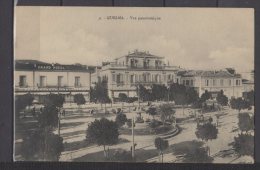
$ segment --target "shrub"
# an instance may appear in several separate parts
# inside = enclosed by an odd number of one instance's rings
[[[160,127],[156,127],[154,130],[155,133],[158,134],[165,133],[172,129],[172,127],[170,126],[158,126]]]
[[[118,114],[116,117],[116,122],[119,127],[123,126],[125,123],[126,121],[127,123],[127,118],[125,114],[121,113],[122,114]]]
[[[244,131],[247,132],[254,129],[254,122],[253,117],[251,118],[249,114],[250,113],[239,113],[238,118],[239,120],[238,125],[241,131],[244,132]]]
[[[141,117],[137,117],[135,122],[138,123],[144,123],[144,119]]]
[[[197,131],[195,133],[197,137],[198,138],[199,138],[206,141],[210,140],[215,139],[217,138],[218,130],[215,126],[210,123],[205,123],[207,124],[199,125],[197,127]]]
[[[74,97],[74,101],[78,106],[82,105],[86,103],[86,101],[83,95],[84,94],[75,94]]]
[[[147,113],[153,117],[154,120],[154,117],[157,113],[156,107],[149,107],[146,112]]]
[[[119,99],[119,101],[122,102],[126,102],[128,98],[126,94],[124,93],[119,93],[119,97],[118,95]]]
[[[117,114],[118,114],[122,113],[122,109],[121,108],[117,108]]]
[[[128,127],[131,128],[132,126],[132,119],[127,119],[127,123],[126,121]]]
[[[161,121],[156,120],[152,120],[149,124],[149,125],[151,128],[155,128],[163,124]]]
[[[117,151],[113,154],[112,159],[113,161],[126,162],[131,162],[133,161],[132,157],[131,152],[128,152],[124,150],[122,151]]]
[[[58,161],[61,153],[64,148],[63,145],[63,139],[57,135],[54,134],[49,131],[37,130],[25,137],[21,145],[21,154],[23,158],[27,161],[37,160],[52,161]]]
[[[242,156],[244,155],[253,156],[254,154],[254,136],[253,136],[249,134],[239,134],[237,138],[236,136],[234,139],[233,147],[236,152],[240,155]]]

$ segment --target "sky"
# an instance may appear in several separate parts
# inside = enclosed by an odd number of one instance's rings
[[[188,69],[222,69],[228,67],[232,67],[239,71],[249,71],[254,69],[254,13],[253,9],[239,8],[241,9],[228,8],[154,8],[100,7],[16,7],[15,30],[15,59],[34,59],[54,63],[68,64],[79,63],[89,65],[101,65],[102,61],[111,61],[115,58],[125,55],[136,49],[143,51],[148,51],[152,54],[165,57],[166,63]],[[105,18],[109,16],[123,16],[124,20],[115,19],[111,21]],[[160,18],[160,20],[138,20],[139,17],[151,17]],[[136,20],[130,18],[131,16],[137,18]]]

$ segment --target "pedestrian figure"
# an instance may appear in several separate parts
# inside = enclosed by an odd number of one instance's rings
[[[35,111],[36,113],[35,105],[32,109],[32,114],[34,118],[35,115]]]
[[[63,109],[62,114],[65,118],[65,109]]]

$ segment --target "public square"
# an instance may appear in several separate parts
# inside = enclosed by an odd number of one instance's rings
[[[86,130],[89,124],[95,120],[104,117],[110,120],[115,120],[116,116],[111,111],[112,109],[123,108],[123,113],[130,119],[139,116],[133,108],[138,106],[138,103],[132,104],[125,103],[123,104],[119,103],[112,106],[108,103],[105,108],[111,113],[107,114],[104,114],[104,104],[101,110],[100,104],[87,104],[83,105],[79,108],[76,104],[70,104],[68,103],[63,106],[66,111],[66,116],[61,116],[60,135],[63,139],[64,149],[60,157],[59,161],[95,162],[100,162],[107,161],[103,155],[103,147],[95,144],[91,144],[86,141]],[[216,139],[206,142],[210,148],[210,155],[213,159],[213,163],[253,163],[253,158],[249,156],[239,156],[235,153],[230,145],[234,141],[234,137],[239,134],[238,123],[238,111],[225,106],[221,111],[206,113],[202,114],[206,117],[213,117],[213,124],[217,122],[216,114],[220,115],[218,122],[218,134]],[[184,110],[180,107],[175,107],[176,112],[175,115],[177,122],[177,126],[178,130],[173,129],[167,134],[173,134],[168,136],[169,148],[164,151],[164,162],[181,163],[183,162],[181,155],[176,155],[173,151],[179,147],[191,147],[188,145],[194,145],[193,141],[202,141],[196,137],[195,133],[197,125],[194,114],[199,112],[187,107]],[[157,149],[155,148],[154,141],[156,137],[163,137],[167,135],[161,134],[155,135],[150,132],[147,122],[142,123],[136,123],[134,130],[134,142],[137,144],[135,150],[135,158],[136,162],[159,162]],[[19,147],[22,141],[21,137],[23,132],[30,132],[38,122],[31,115],[27,114],[22,120],[21,124],[17,124],[15,138],[15,159],[17,160],[22,159],[19,153]],[[130,128],[125,125],[120,128],[119,142],[117,144],[109,146],[110,154],[113,154],[113,152],[123,150],[131,152],[132,138],[131,128]],[[153,118],[143,111],[141,114],[144,120]],[[90,112],[93,108],[98,108],[96,113],[92,114]],[[142,103],[141,106],[146,109],[146,103]],[[154,119],[160,119],[160,115],[156,115]],[[55,130],[56,135],[59,130]]]

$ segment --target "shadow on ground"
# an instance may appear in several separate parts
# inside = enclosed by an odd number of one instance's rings
[[[69,143],[66,143],[65,141],[64,146],[64,150],[62,151],[72,151],[80,149],[83,149],[87,147],[93,146],[97,145],[86,140],[81,140],[83,141],[77,141]],[[129,142],[129,140],[123,138],[119,138],[119,140],[117,144],[120,144]]]
[[[71,128],[82,125],[83,124],[85,124],[85,122],[74,122],[72,123],[63,123],[61,124],[61,128],[62,130],[65,129]]]

